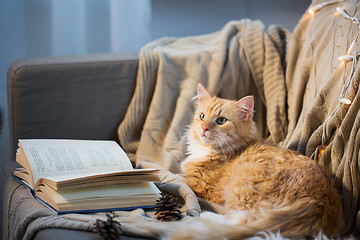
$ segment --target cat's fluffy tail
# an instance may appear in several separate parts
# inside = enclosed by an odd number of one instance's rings
[[[226,216],[210,213],[205,213],[197,220],[194,219],[189,221],[176,224],[174,226],[164,238],[173,240],[188,239],[218,240],[219,239],[244,239],[255,236],[260,233],[265,231],[278,232],[284,237],[315,237],[321,232],[330,237],[336,234],[340,223],[338,218],[339,214],[339,209],[326,209],[322,208],[314,209],[308,209],[316,206],[310,202],[314,200],[306,201],[306,198],[301,201],[296,202],[290,206],[280,207],[262,207],[256,210],[248,211],[238,211]]]

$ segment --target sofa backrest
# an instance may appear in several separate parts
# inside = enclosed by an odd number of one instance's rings
[[[9,66],[7,78],[7,88],[11,160],[15,160],[15,154],[18,139],[33,138],[86,139],[107,139],[118,140],[117,129],[125,113],[134,90],[138,64],[138,57],[136,53],[122,54],[112,54],[93,54],[78,56],[69,56],[29,58],[16,61]]]

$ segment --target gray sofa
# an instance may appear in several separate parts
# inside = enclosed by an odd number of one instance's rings
[[[126,111],[134,90],[138,64],[138,56],[134,53],[123,53],[121,54],[98,54],[79,56],[46,57],[22,59],[11,64],[8,70],[7,83],[10,138],[11,160],[1,171],[0,191],[2,195],[1,200],[1,213],[3,209],[3,202],[4,188],[11,172],[18,166],[15,160],[15,153],[18,139],[23,138],[97,139],[106,139],[117,140],[117,128]],[[36,234],[35,239],[102,239],[96,233],[59,229],[46,229],[40,231]],[[4,228],[7,216],[3,216]]]
[[[213,88],[232,81],[235,87],[230,90],[243,91],[247,86],[258,94],[262,102],[256,110],[259,117],[258,125],[263,126],[264,137],[268,132],[275,142],[281,141],[285,147],[297,150],[301,153],[310,156],[318,152],[319,147],[328,146],[318,161],[329,170],[342,197],[344,221],[343,234],[360,229],[359,176],[360,91],[358,91],[360,75],[359,63],[355,64],[339,62],[339,57],[348,54],[358,57],[359,51],[358,37],[359,29],[353,22],[339,14],[334,14],[338,6],[344,8],[349,14],[359,18],[359,3],[329,1],[331,5],[326,5],[313,16],[309,13],[305,14],[291,36],[274,25],[266,33],[255,24],[248,21],[242,22],[247,28],[223,28],[227,30],[241,29],[231,38],[232,34],[221,34],[226,38],[212,43],[229,43],[235,50],[229,52],[238,54],[227,54],[228,46],[217,45],[209,50],[219,53],[217,57],[224,56],[211,72],[211,76],[207,76],[210,71],[183,71],[181,63],[189,67],[194,66],[186,61],[176,61],[163,54],[180,49],[176,43],[196,43],[201,47],[208,46],[197,39],[181,39],[186,41],[173,41],[168,39],[148,45],[147,50],[157,45],[156,56],[150,51],[145,51],[147,58],[140,57],[143,64],[147,60],[161,60],[162,65],[153,63],[161,61],[150,61],[151,66],[139,64],[146,70],[146,78],[141,74],[138,79],[153,81],[155,72],[163,77],[170,76],[195,82],[199,79],[212,79]],[[117,129],[125,114],[127,108],[134,91],[138,65],[138,58],[136,54],[104,54],[83,56],[36,58],[17,61],[10,66],[8,76],[8,92],[11,151],[12,155],[11,163],[2,170],[0,192],[4,192],[4,184],[15,167],[14,156],[18,138],[43,138],[118,139]],[[35,239],[84,239],[99,238],[95,233],[56,229],[46,229],[36,232]],[[151,123],[151,128],[133,127],[136,131],[152,137],[144,138],[136,152],[147,150],[152,151],[153,145],[146,140],[158,137],[164,140],[165,134],[158,134],[162,128],[154,129]],[[205,60],[194,68],[208,70],[208,57],[200,58],[198,54],[194,54],[196,60]],[[353,101],[350,106],[339,103],[339,96],[343,95],[343,89]],[[158,106],[163,97],[149,98],[158,100],[151,106]],[[163,122],[176,129],[180,124],[170,124],[166,121],[158,121]],[[177,79],[177,90],[185,83]],[[348,48],[353,40],[357,41],[354,48]],[[176,145],[174,153],[183,151]],[[196,51],[201,48],[191,46],[186,46]],[[154,120],[159,115],[153,114],[149,120]],[[346,82],[350,83],[348,88],[344,88]],[[172,134],[173,139],[181,134]],[[168,82],[162,81],[160,87]],[[241,86],[235,86],[241,80]],[[168,89],[174,87],[168,83]],[[167,119],[164,113],[161,119]],[[208,55],[207,51],[200,53]],[[151,135],[153,129],[155,134]]]

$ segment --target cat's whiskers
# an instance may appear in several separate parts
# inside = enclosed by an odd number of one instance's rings
[[[226,134],[222,133],[217,133],[218,137],[215,138],[215,139],[218,144],[217,144],[221,153],[227,156],[229,156],[229,158],[232,158],[234,155],[235,154],[236,146],[232,139],[228,138]]]
[[[220,139],[216,138],[215,139],[218,144],[216,144],[220,147],[220,151],[223,152],[224,152],[223,148],[223,144],[221,143]]]

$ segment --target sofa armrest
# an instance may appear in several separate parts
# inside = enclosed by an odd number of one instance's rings
[[[23,59],[12,63],[8,71],[7,82],[9,125],[11,159],[14,160],[18,138],[56,138],[79,139],[106,139],[117,140],[117,128],[126,111],[134,90],[138,64],[138,55],[134,53],[91,54],[79,56],[67,56],[32,58]]]
[[[100,240],[105,239],[98,234],[94,232],[79,231],[66,229],[46,228],[48,229],[43,229],[41,230],[35,235],[34,240],[49,240],[47,239],[56,240],[78,239],[95,240]],[[123,235],[122,234],[119,238],[119,239],[124,240],[139,240],[143,239],[146,240],[144,238],[140,238]]]

